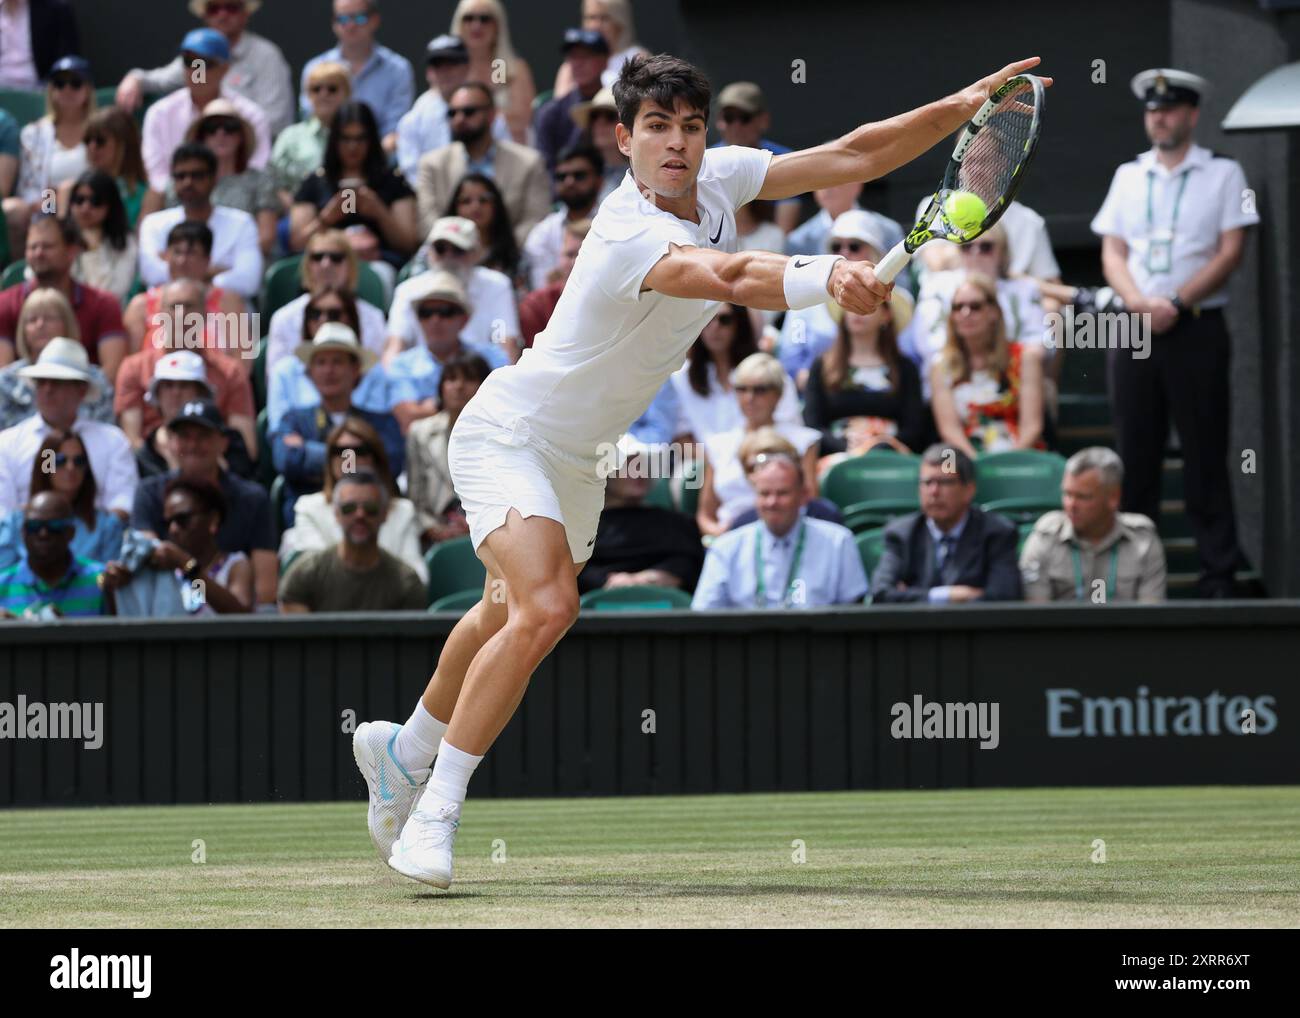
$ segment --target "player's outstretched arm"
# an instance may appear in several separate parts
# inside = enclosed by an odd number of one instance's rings
[[[909,162],[952,134],[975,114],[992,93],[1010,78],[1038,65],[1041,58],[1032,57],[1011,64],[950,96],[890,119],[863,125],[834,142],[777,156],[772,159],[758,199],[770,200],[791,197],[817,189],[876,179]],[[1052,78],[1043,77],[1043,85],[1050,86]]]
[[[782,310],[812,306],[833,299],[846,309],[861,314],[871,313],[888,297],[892,287],[878,282],[868,261],[851,262],[834,256],[788,256],[762,251],[747,251],[731,254],[710,249],[675,245],[645,276],[643,288],[678,298],[724,301],[759,310]]]

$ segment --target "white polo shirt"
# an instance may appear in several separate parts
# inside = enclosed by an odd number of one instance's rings
[[[480,266],[470,268],[465,284],[466,295],[474,311],[460,334],[463,340],[479,346],[499,345],[507,339],[521,335],[513,286],[509,277],[499,271]],[[388,336],[400,336],[404,349],[410,349],[425,339],[410,299],[425,281],[423,272],[406,279],[395,288],[387,323]]]
[[[598,456],[601,443],[613,443],[647,407],[669,376],[682,365],[689,348],[716,311],[717,301],[677,298],[642,289],[647,273],[676,245],[736,252],[735,210],[757,197],[772,157],[767,150],[730,146],[706,150],[697,181],[698,224],[683,220],[644,199],[630,174],[600,206],[549,324],[516,364],[492,372],[463,413],[486,418],[511,431],[517,441],[535,432],[561,450],[579,456]]]
[[[213,232],[213,246],[210,260],[212,265],[226,268],[213,279],[213,285],[234,291],[246,299],[255,297],[260,291],[264,264],[256,222],[250,214],[239,209],[215,205],[206,224]],[[171,229],[186,219],[184,209],[179,206],[158,211],[144,217],[139,226],[139,275],[147,286],[158,286],[170,282],[170,271],[163,257]]]
[[[1259,215],[1253,211],[1244,211],[1247,183],[1241,166],[1234,160],[1214,155],[1207,149],[1193,144],[1181,163],[1170,171],[1158,162],[1154,148],[1117,168],[1104,203],[1090,226],[1097,235],[1118,237],[1128,244],[1128,267],[1139,290],[1145,295],[1171,297],[1213,258],[1222,232],[1259,223]],[[1198,303],[1203,307],[1223,307],[1228,301],[1226,285]],[[1169,247],[1167,259],[1159,250],[1162,245]]]

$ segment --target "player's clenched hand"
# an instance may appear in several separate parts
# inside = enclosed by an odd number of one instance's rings
[[[996,72],[978,81],[959,93],[967,116],[973,116],[995,91],[1012,77],[1037,66],[1042,60],[1038,57],[1031,57],[1008,65]],[[1050,87],[1053,81],[1051,77],[1039,76],[1045,87]]]
[[[894,284],[883,284],[875,277],[873,264],[864,261],[852,262],[842,259],[834,265],[828,281],[828,291],[837,304],[849,311],[863,315],[872,313],[885,301],[889,299]]]

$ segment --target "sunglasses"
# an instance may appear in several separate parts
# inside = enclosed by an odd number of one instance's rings
[[[241,0],[228,0],[228,2],[211,2],[206,5],[205,12],[208,17],[214,17],[220,14],[236,14],[242,12],[245,8],[245,3]]]
[[[87,83],[85,79],[69,75],[56,75],[50,79],[50,86],[55,90],[74,89],[79,89]]]
[[[56,469],[66,466],[70,461],[73,466],[84,470],[89,464],[88,456],[84,454],[78,454],[70,456],[63,453],[56,453],[54,459]]]
[[[448,112],[449,119],[454,119],[457,117],[470,117],[489,108],[487,105],[479,105],[475,106],[455,107],[449,107]]]
[[[582,182],[587,180],[591,177],[591,172],[587,170],[579,171],[557,171],[554,175],[554,179],[556,183],[563,183],[568,180],[572,180],[575,182]]]
[[[774,387],[762,385],[735,385],[732,390],[739,395],[752,394],[760,394],[777,391]]]
[[[170,517],[164,517],[163,521],[165,526],[169,529],[174,525],[181,529],[185,529],[190,526],[195,516],[200,514],[196,511],[191,511],[187,512],[179,512]]]
[[[469,253],[459,247],[447,241],[438,241],[433,244],[433,251],[438,257],[457,256]]]
[[[316,84],[309,86],[308,90],[309,94],[315,95],[323,93],[332,95],[337,93],[341,90],[337,84]]]
[[[328,261],[330,264],[340,265],[346,262],[347,258],[346,254],[342,252],[332,251],[317,251],[309,253],[308,258],[310,262],[317,264]]]
[[[378,516],[380,512],[380,507],[378,502],[346,502],[340,503],[339,508],[340,515],[347,517],[351,516],[359,510],[367,517],[374,518]]]
[[[71,200],[71,205],[76,206],[80,206],[89,204],[95,207],[103,207],[108,203],[92,194],[81,193],[73,196]]]
[[[723,122],[729,125],[734,123],[749,124],[753,119],[754,115],[749,113],[733,110],[723,111],[721,115]]]
[[[724,312],[715,316],[714,323],[721,325],[730,325],[734,323],[735,317],[732,312]]]
[[[996,242],[987,240],[983,241],[972,242],[960,246],[960,250],[964,253],[970,253],[977,252],[981,254],[990,254],[997,250],[997,246]]]
[[[207,121],[200,132],[204,135],[215,133],[242,134],[241,122],[233,118],[214,118]]]
[[[494,15],[483,13],[467,13],[462,16],[462,22],[467,23],[492,24],[495,20]]]
[[[329,450],[330,457],[340,457],[350,450],[356,457],[373,457],[373,449],[367,444],[359,445],[332,445]]]
[[[106,136],[100,135],[88,135],[85,139],[85,144],[89,147],[96,147],[109,144],[109,140]]]
[[[464,313],[461,309],[451,305],[432,306],[428,305],[422,305],[417,308],[416,312],[419,319],[424,320],[434,317],[445,319],[453,318]]]
[[[977,312],[984,309],[988,305],[988,301],[972,301],[970,302],[953,302],[952,307],[952,313],[971,312]]]
[[[346,313],[345,308],[322,308],[314,306],[309,306],[306,310],[306,318],[314,322],[323,319],[330,322],[338,322],[343,321]]]
[[[46,532],[55,536],[60,536],[75,529],[75,519],[55,519],[51,520],[35,519],[24,519],[24,532],[29,535],[36,535]]]
[[[834,254],[845,253],[851,253],[856,254],[861,252],[866,246],[863,242],[857,241],[832,241],[830,245],[830,252]]]
[[[367,13],[351,14],[342,14],[335,16],[335,23],[342,27],[352,25],[365,26],[369,21],[371,16]]]

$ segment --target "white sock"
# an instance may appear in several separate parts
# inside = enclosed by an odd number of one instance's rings
[[[435,812],[443,806],[452,803],[459,805],[465,802],[468,784],[477,766],[485,757],[472,755],[458,749],[446,742],[445,737],[439,749],[433,771],[417,808],[427,812]]]
[[[409,771],[423,770],[431,765],[448,725],[432,716],[425,708],[422,699],[417,702],[415,710],[399,732],[393,746],[394,755],[400,764]]]

